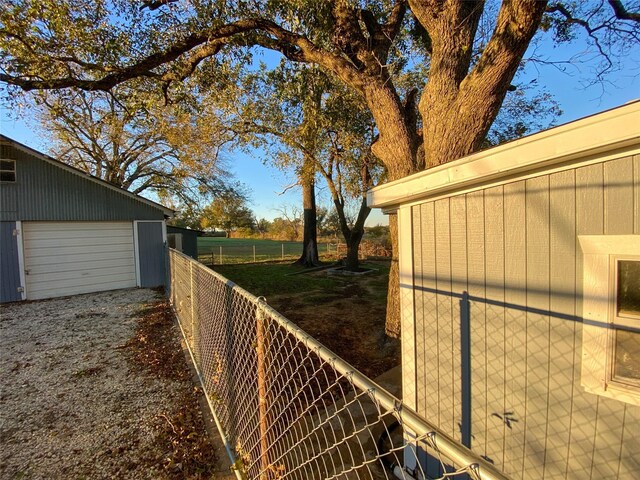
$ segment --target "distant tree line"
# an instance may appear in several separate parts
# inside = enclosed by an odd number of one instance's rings
[[[193,206],[179,212],[177,216],[169,222],[171,225],[205,231],[224,231],[228,237],[237,238],[247,238],[268,239],[286,241],[303,241],[304,215],[302,209],[294,205],[285,205],[280,207],[278,211],[279,215],[270,220],[256,216],[249,206],[246,198],[241,195],[218,197],[202,209],[198,209]],[[341,222],[339,214],[335,209],[319,206],[317,210],[317,230],[318,238],[322,241],[345,242],[341,233]],[[371,227],[365,227],[365,233],[368,238],[375,238],[378,243],[385,244],[389,242],[387,226],[379,225]],[[353,224],[354,220],[348,215],[348,223]]]

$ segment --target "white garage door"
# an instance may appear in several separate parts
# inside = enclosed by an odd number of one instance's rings
[[[133,226],[131,222],[23,222],[23,230],[27,296],[30,300],[47,298],[136,286],[133,234]]]

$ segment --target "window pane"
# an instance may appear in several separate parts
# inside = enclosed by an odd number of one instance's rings
[[[618,281],[617,304],[617,313],[620,315],[640,316],[640,261],[626,260],[618,261]]]
[[[13,171],[14,169],[14,161],[6,160],[0,160],[0,170],[6,170]]]
[[[5,182],[15,182],[16,177],[15,176],[15,172],[0,172],[0,181]]]
[[[614,377],[622,377],[630,379],[640,380],[640,333],[621,330],[616,330]]]

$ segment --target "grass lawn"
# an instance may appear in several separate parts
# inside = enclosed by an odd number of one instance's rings
[[[336,284],[336,280],[325,275],[313,275],[301,273],[294,275],[290,275],[305,271],[304,267],[296,266],[289,263],[264,263],[258,264],[216,265],[213,269],[256,296],[267,296],[286,294],[297,292],[302,293],[319,290],[331,290]]]
[[[286,263],[248,264],[214,266],[215,270],[254,295],[266,297],[268,303],[281,313],[364,373],[373,378],[399,364],[399,341],[386,336],[384,330],[389,262],[374,261],[362,265],[376,270],[369,274],[361,276],[339,276],[329,275],[323,270],[305,273],[303,268]]]

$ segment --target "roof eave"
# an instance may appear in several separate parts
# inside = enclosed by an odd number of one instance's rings
[[[175,216],[176,211],[158,203],[128,191],[120,188],[105,181],[64,163],[50,156],[36,150],[4,135],[0,134],[0,141],[13,146],[67,171],[71,173],[79,176],[124,195],[128,196],[148,205],[163,211],[163,214],[168,218]]]
[[[540,132],[460,159],[374,188],[367,192],[367,203],[369,207],[382,209],[387,212],[393,211],[400,205],[439,195],[479,186],[519,176],[523,174],[571,163],[585,157],[640,145],[640,101],[635,101],[620,107]]]

